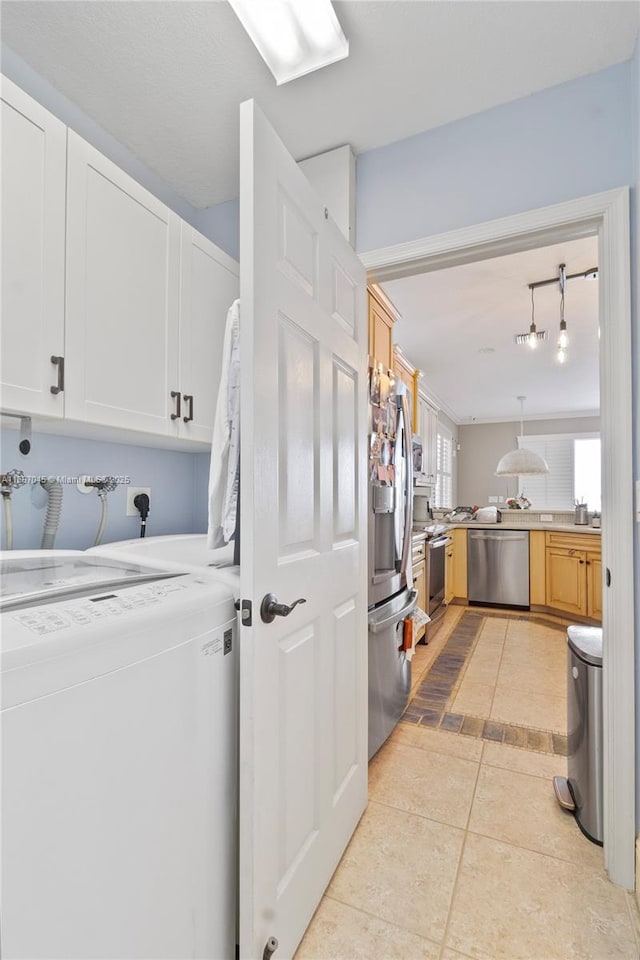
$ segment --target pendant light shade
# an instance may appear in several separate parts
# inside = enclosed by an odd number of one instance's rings
[[[543,458],[533,451],[523,447],[510,451],[501,458],[496,468],[495,475],[507,477],[529,475],[543,475],[549,473],[548,463]],[[518,397],[521,409],[520,433],[523,437],[523,418],[522,414],[525,397]]]

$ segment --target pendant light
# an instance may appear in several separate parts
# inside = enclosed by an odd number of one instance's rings
[[[541,475],[549,473],[549,467],[544,459],[533,451],[522,447],[509,452],[500,459],[495,472],[495,476],[506,476]],[[523,404],[526,397],[519,395],[520,409],[520,436],[524,437],[523,422]]]
[[[531,290],[531,323],[527,342],[529,347],[534,350],[537,346],[538,340],[537,328],[535,323],[534,288],[532,285]]]
[[[560,274],[559,278],[560,292],[560,331],[558,341],[557,361],[562,364],[566,361],[566,349],[568,345],[568,336],[566,330],[566,323],[564,315],[564,302],[565,292],[566,270],[565,264],[560,264],[559,268]]]

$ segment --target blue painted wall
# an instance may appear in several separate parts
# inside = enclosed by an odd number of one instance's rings
[[[18,435],[17,430],[5,429],[1,435],[0,460],[2,473],[15,467],[32,476],[76,477],[80,475],[129,477],[133,486],[151,487],[151,505],[146,535],[205,532],[207,524],[206,486],[202,482],[204,461],[208,466],[209,454],[194,454],[116,443],[92,441],[35,433],[32,439],[32,452],[25,458],[17,451]],[[93,544],[100,517],[100,502],[96,494],[82,495],[74,483],[64,483],[62,518],[55,546],[59,548],[84,549]],[[14,525],[14,549],[39,548],[46,509],[46,498],[40,484],[31,484],[15,491],[12,497]],[[139,536],[139,519],[126,516],[126,484],[122,483],[108,498],[109,516],[103,543]],[[0,526],[2,548],[5,544],[4,512]]]
[[[365,251],[429,236],[632,183],[629,121],[632,90],[632,64],[627,62],[360,155],[357,161],[357,250]]]
[[[239,199],[236,198],[212,207],[196,211],[196,220],[195,227],[237,261],[240,255],[239,246]]]

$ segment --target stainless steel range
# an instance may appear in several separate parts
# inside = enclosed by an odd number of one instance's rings
[[[414,531],[424,532],[426,536],[425,547],[425,565],[426,611],[430,618],[431,623],[427,625],[427,637],[434,624],[442,617],[446,609],[444,605],[445,579],[445,563],[446,549],[451,543],[451,539],[448,534],[448,526],[431,522],[427,524],[414,523]]]

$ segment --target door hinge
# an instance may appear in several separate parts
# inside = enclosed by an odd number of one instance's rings
[[[252,626],[252,601],[243,599],[235,601],[235,608],[237,611],[241,611],[241,623],[245,626]]]
[[[264,948],[262,960],[270,960],[278,948],[279,944],[277,939],[272,936],[267,941]]]

